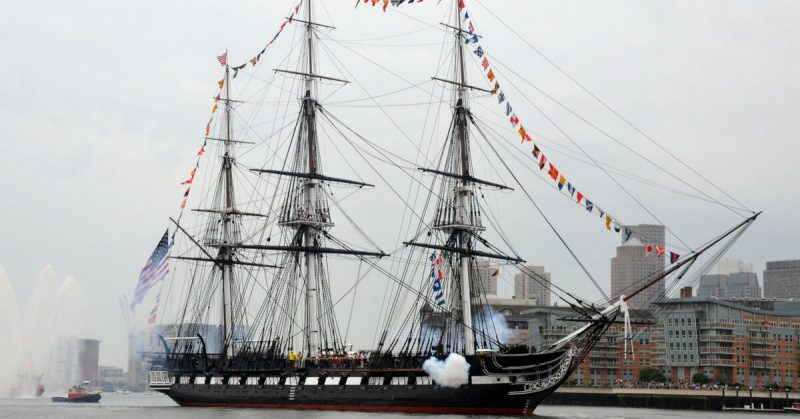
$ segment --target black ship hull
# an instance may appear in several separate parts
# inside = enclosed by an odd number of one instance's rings
[[[472,371],[466,384],[455,386],[442,385],[430,378],[421,369],[384,369],[378,370],[360,369],[342,370],[320,369],[298,372],[236,374],[229,370],[225,373],[200,374],[184,372],[151,371],[150,387],[167,395],[182,406],[357,411],[372,411],[447,414],[531,415],[539,404],[562,384],[576,363],[575,348],[567,350],[538,354],[478,357],[470,357]]]
[[[160,390],[182,406],[250,408],[291,409],[347,411],[370,411],[449,414],[530,415],[542,400],[556,388],[524,395],[508,395],[512,388],[510,384],[493,384],[462,386],[458,388],[448,388],[435,385],[409,386],[382,386],[378,385],[362,386],[355,385],[335,386],[295,386],[199,385],[173,385],[169,390]]]

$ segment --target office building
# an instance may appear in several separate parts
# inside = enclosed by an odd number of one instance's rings
[[[800,260],[786,260],[784,261],[777,261],[767,262],[767,266],[763,276],[764,282],[764,298],[800,298]]]
[[[655,251],[648,254],[646,244],[663,247],[665,243],[665,227],[660,225],[638,225],[625,227],[634,233],[629,237],[625,234],[621,235],[622,244],[616,248],[616,256],[611,259],[611,298],[616,299],[623,294],[628,294],[647,282],[652,276],[665,268],[666,253],[659,256]],[[629,305],[634,308],[645,307],[663,297],[665,292],[665,280],[662,279],[655,284],[651,286],[629,300]]]
[[[477,276],[480,280],[482,285],[483,285],[485,294],[493,296],[497,296],[497,282],[499,275],[499,267],[491,265],[487,260],[478,260],[475,265],[476,265]]]
[[[80,339],[77,341],[78,357],[78,381],[81,383],[88,381],[90,387],[95,387],[99,386],[99,352],[100,340]]]
[[[551,273],[545,271],[544,266],[525,266],[521,271],[514,276],[514,299],[531,299],[536,300],[537,304],[543,306],[547,306],[551,305]]]

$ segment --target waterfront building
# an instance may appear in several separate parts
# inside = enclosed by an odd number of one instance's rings
[[[631,310],[631,318],[633,324],[633,346],[628,342],[627,349],[622,325],[618,323],[612,324],[579,366],[568,379],[569,383],[581,386],[605,386],[624,382],[631,383],[637,382],[641,369],[652,367],[656,342],[653,338],[653,319],[647,310]],[[581,322],[565,320],[578,317],[576,312],[570,307],[541,306],[521,313],[529,319],[529,332],[533,346],[539,349],[549,346],[566,336],[578,326]]]
[[[716,298],[690,297],[670,299],[657,303],[662,314],[656,320],[644,311],[632,311],[633,327],[633,354],[624,352],[624,335],[621,325],[614,324],[568,380],[577,385],[609,385],[622,382],[635,383],[639,381],[639,371],[646,367],[658,368],[671,383],[690,383],[694,374],[702,373],[715,382],[759,388],[772,384],[799,388],[798,373],[800,366],[800,301],[756,299],[721,300]],[[537,307],[521,314],[529,318],[529,333],[534,346],[546,347],[574,330],[578,323],[563,320],[579,316],[569,307]]]
[[[629,292],[646,281],[650,275],[663,269],[665,265],[666,256],[658,256],[655,251],[648,254],[646,246],[637,237],[641,237],[652,246],[665,246],[665,228],[661,225],[637,225],[625,227],[635,232],[635,235],[626,240],[626,236],[622,234],[622,244],[616,248],[616,254],[611,261],[611,299],[616,299],[621,295]],[[661,279],[657,284],[648,288],[630,300],[629,304],[634,308],[645,307],[663,297],[665,290],[665,280]]]
[[[111,392],[124,389],[127,385],[127,375],[121,368],[110,366],[99,366],[98,373],[99,383],[98,387],[104,392]]]
[[[545,271],[544,266],[525,266],[514,277],[514,293],[513,297],[516,299],[535,299],[538,303],[538,305],[547,306],[551,305],[551,273]]]
[[[800,298],[800,260],[785,260],[783,261],[774,261],[768,262],[763,275],[764,281],[764,298]]]

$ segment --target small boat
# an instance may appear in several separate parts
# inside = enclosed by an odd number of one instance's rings
[[[100,392],[94,391],[88,391],[85,386],[89,383],[85,381],[83,384],[76,386],[70,387],[68,391],[67,397],[52,397],[52,402],[90,403],[98,403],[101,397]]]
[[[795,402],[789,407],[785,407],[782,409],[786,412],[791,413],[800,413],[800,402]]]

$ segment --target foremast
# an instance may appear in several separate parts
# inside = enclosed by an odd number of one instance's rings
[[[307,173],[309,177],[305,185],[306,189],[306,205],[310,214],[319,215],[316,196],[319,183],[314,177],[318,174],[316,148],[317,150],[315,101],[314,94],[315,82],[314,75],[314,58],[312,1],[308,0],[306,10],[307,64],[305,80],[306,91],[302,100],[303,115],[305,119],[307,148]],[[317,310],[319,303],[317,290],[316,267],[318,253],[307,251],[305,255],[307,277],[305,282],[306,296],[306,332],[307,352],[310,357],[316,357],[319,352],[319,322]],[[320,247],[316,236],[323,226],[321,218],[316,225],[308,226],[304,232],[304,241],[307,248]]]
[[[223,132],[224,152],[222,159],[222,182],[224,201],[224,209],[221,213],[222,241],[218,251],[218,258],[222,272],[222,290],[221,294],[223,325],[223,345],[225,356],[231,359],[234,355],[234,323],[232,293],[233,289],[233,263],[235,250],[235,243],[239,241],[233,238],[233,210],[235,206],[234,186],[232,170],[234,161],[232,137],[231,113],[230,78],[230,67],[226,65],[225,76],[225,84],[223,104],[224,118],[224,128]]]

